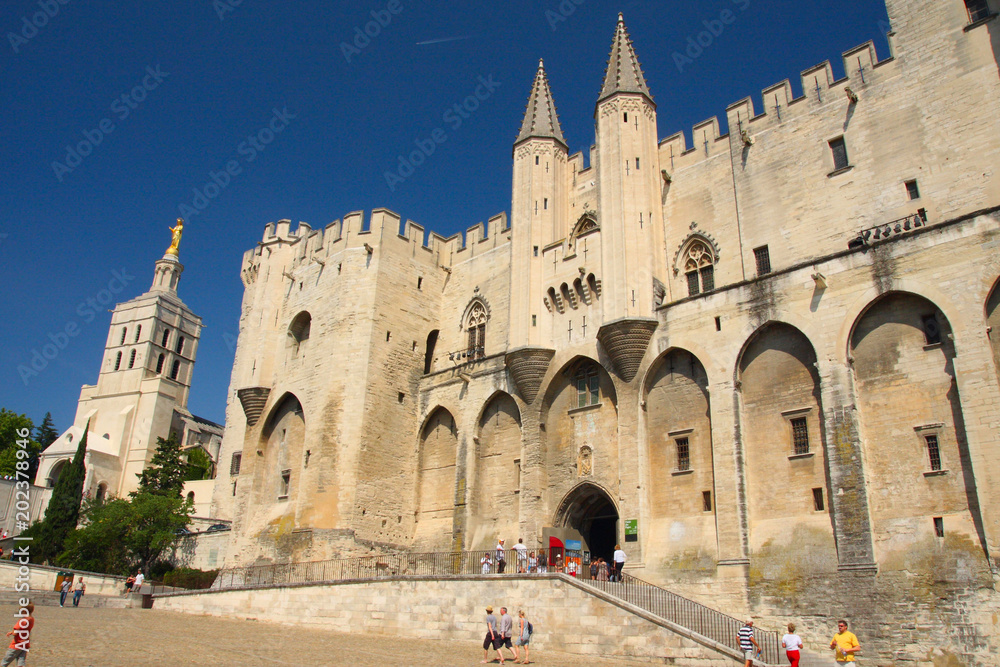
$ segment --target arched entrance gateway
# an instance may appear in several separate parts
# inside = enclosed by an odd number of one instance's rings
[[[591,482],[586,482],[577,486],[565,496],[556,513],[552,528],[543,529],[545,544],[552,557],[565,554],[565,558],[578,558],[582,576],[590,576],[587,567],[591,559],[604,558],[608,563],[612,561],[615,546],[619,541],[619,514],[615,503],[603,488]],[[574,549],[574,542],[580,542],[579,549]],[[575,557],[573,551],[580,551]]]

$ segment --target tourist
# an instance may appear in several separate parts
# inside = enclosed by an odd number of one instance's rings
[[[80,600],[83,596],[85,592],[86,588],[86,584],[84,583],[84,579],[80,577],[74,589],[73,604],[74,607],[78,607]]]
[[[838,628],[839,632],[835,634],[830,644],[830,648],[835,650],[835,659],[838,664],[842,664],[856,661],[855,654],[861,650],[860,645],[856,636],[848,630],[848,622],[842,619],[838,621]]]
[[[590,580],[596,580],[599,568],[599,559],[593,559],[590,564]]]
[[[518,572],[523,573],[527,572],[528,557],[527,552],[527,548],[523,543],[523,539],[519,538],[518,543],[513,548],[515,549],[518,563]]]
[[[547,550],[543,549],[539,554],[539,573],[547,573],[548,569],[548,554]]]
[[[745,660],[744,667],[752,667],[755,650],[760,652],[760,648],[754,637],[753,620],[746,620],[745,625],[738,630],[737,636],[740,648],[744,655]]]
[[[538,573],[538,559],[535,552],[531,551],[529,555],[528,561],[529,567],[529,573]]]
[[[609,575],[608,564],[603,558],[599,558],[599,565],[598,569],[597,580],[606,582],[609,581]]]
[[[567,567],[567,573],[571,576],[575,578],[577,575],[578,566],[575,558],[570,558]]]
[[[486,618],[487,632],[483,643],[484,657],[481,663],[488,663],[488,652],[491,647],[498,652],[500,664],[504,663],[503,655],[500,651],[501,641],[497,631],[497,619],[493,614],[493,610],[492,606],[487,606],[486,609],[487,614]]]
[[[620,582],[622,579],[622,570],[626,560],[626,555],[619,545],[616,544],[613,557],[614,561],[614,580]]]
[[[563,558],[561,554],[558,554],[554,563],[553,562],[554,571],[557,573],[562,573],[564,570],[563,562]]]
[[[481,573],[485,575],[490,573],[492,563],[489,552],[485,552],[483,556],[480,561],[481,567]]]
[[[63,579],[60,588],[60,607],[64,607],[64,604],[70,590],[73,582],[72,577],[68,577]]]
[[[4,658],[0,662],[0,666],[7,667],[16,660],[17,667],[24,667],[30,643],[30,636],[34,623],[33,613],[34,605],[30,603],[21,609],[21,613],[26,610],[29,615],[20,617],[15,622],[12,630],[8,632],[6,636],[14,636]]]
[[[125,586],[124,596],[128,596],[132,589],[134,585],[135,581],[135,575],[128,575],[130,576],[126,579]]]
[[[526,618],[523,610],[518,610],[518,637],[515,644],[523,649],[524,654],[523,661],[516,657],[514,663],[529,664],[529,650],[528,646],[530,641],[530,630],[531,626]]]
[[[497,573],[501,574],[504,573],[505,565],[505,550],[504,541],[502,538],[498,538],[498,543],[495,549],[496,553]]]
[[[141,593],[141,587],[144,581],[144,575],[141,569],[138,569],[132,589],[135,592]]]
[[[795,632],[795,624],[790,622],[787,626],[787,633],[782,637],[781,644],[785,648],[787,657],[790,663],[791,667],[798,667],[800,659],[800,650],[803,645],[801,638]]]
[[[501,642],[501,646],[498,650],[501,657],[501,664],[503,661],[502,648],[505,647],[512,651],[515,662],[519,659],[517,648],[513,646],[512,642],[513,630],[513,619],[507,612],[507,607],[501,607],[501,616],[499,620],[499,630]]]

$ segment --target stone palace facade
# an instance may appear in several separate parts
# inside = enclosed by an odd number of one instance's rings
[[[690,146],[682,132],[660,140],[656,105],[621,17],[595,108],[596,139],[589,155],[569,154],[545,71],[540,62],[513,152],[511,220],[502,215],[445,239],[387,210],[350,214],[321,229],[271,222],[241,265],[245,294],[212,514],[235,518],[228,564],[319,560],[375,550],[447,551],[490,548],[499,536],[537,549],[554,529],[577,532],[595,557],[622,543],[631,573],[718,607],[749,609],[826,634],[830,615],[853,615],[865,633],[889,623],[904,653],[926,641],[954,655],[996,651],[1000,549],[1000,86],[995,0],[888,0],[891,52],[879,59],[871,42],[845,52],[843,80],[825,62],[802,72],[802,97],[785,81],[763,90],[763,107],[748,98],[727,108],[728,135],[714,118],[694,126]],[[937,630],[898,628],[929,619],[947,619]]]

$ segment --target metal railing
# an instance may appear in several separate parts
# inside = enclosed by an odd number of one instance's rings
[[[501,573],[495,550],[481,551],[395,554],[310,562],[261,565],[221,569],[211,588],[226,590],[261,586],[375,579],[402,576],[428,576],[494,574]],[[503,572],[507,574],[528,573],[528,560],[518,558],[515,550],[506,550]],[[484,565],[483,557],[489,557]]]
[[[454,575],[555,573],[559,571],[555,566],[546,567],[539,564],[539,559],[520,557],[515,549],[505,551],[504,566],[501,571],[496,550],[483,551],[394,554],[311,562],[259,565],[221,569],[211,588],[217,590],[234,590],[267,586],[373,580],[404,576],[441,576]],[[578,581],[660,618],[739,652],[737,632],[744,625],[742,621],[625,573],[621,574],[621,581],[590,580],[588,568],[584,566]],[[762,650],[761,659],[769,664],[779,664],[779,633],[755,628],[755,638]]]
[[[683,597],[623,572],[621,581],[586,580],[586,584],[661,618],[740,652],[737,632],[744,625],[743,621]],[[761,659],[768,664],[779,664],[780,640],[778,632],[754,628],[754,637],[762,650]]]

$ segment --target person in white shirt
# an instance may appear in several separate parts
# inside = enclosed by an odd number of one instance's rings
[[[516,552],[517,562],[517,572],[521,573],[525,573],[528,571],[527,562],[528,557],[527,554],[527,548],[523,543],[523,539],[519,538],[518,543],[513,547]]]
[[[485,575],[490,573],[492,562],[489,553],[485,553],[481,559],[481,573]]]
[[[626,561],[626,553],[621,549],[620,545],[616,545],[613,557],[614,563],[614,569],[613,580],[621,582],[621,575],[623,567]]]
[[[789,660],[791,667],[798,667],[800,658],[800,650],[803,645],[801,638],[795,632],[795,624],[789,623],[787,627],[788,633],[782,637],[781,642],[786,651],[786,655]]]
[[[137,572],[133,586],[131,591],[140,592],[140,590],[144,580],[144,575],[140,568]]]

